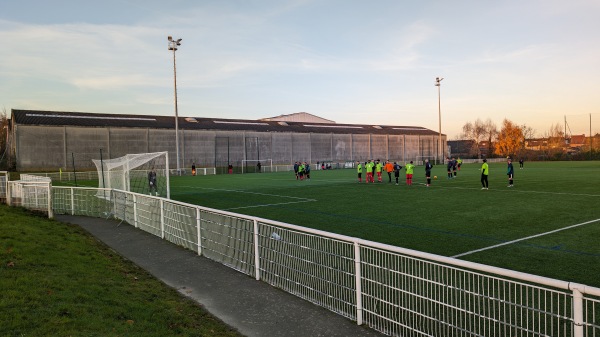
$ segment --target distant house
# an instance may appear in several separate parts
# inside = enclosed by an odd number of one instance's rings
[[[568,147],[567,152],[571,153],[575,153],[578,152],[588,143],[584,134],[580,135],[572,135],[570,139],[568,139],[568,143],[567,141]]]
[[[532,138],[534,139],[529,139],[525,140],[525,147],[528,151],[529,150],[539,151],[544,149],[547,148],[548,140],[545,138]]]
[[[448,146],[450,149],[450,157],[459,157],[466,158],[478,155],[474,152],[474,146],[475,142],[472,140],[454,140],[452,141],[448,141]]]

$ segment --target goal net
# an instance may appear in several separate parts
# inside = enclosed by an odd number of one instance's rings
[[[128,154],[122,157],[104,160],[93,160],[98,172],[99,188],[108,188],[121,190],[170,198],[170,193],[168,157],[168,152],[156,152],[153,153]],[[99,191],[97,197],[111,198],[103,191]]]
[[[434,156],[416,156],[416,159],[414,163],[416,165],[424,165],[426,160],[430,160],[428,161],[433,164],[437,164],[436,161],[436,157]]]
[[[273,172],[273,168],[272,159],[262,159],[260,160],[242,160],[242,174],[247,173]]]

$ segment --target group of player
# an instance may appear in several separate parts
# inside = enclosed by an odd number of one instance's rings
[[[447,179],[452,179],[456,177],[457,175],[457,171],[460,171],[463,162],[461,158],[459,156],[456,160],[453,156],[452,158],[448,157],[446,158],[447,164]]]
[[[301,162],[297,161],[298,162],[295,162],[293,167],[296,180],[303,180],[305,179],[310,180],[310,176],[311,168],[309,163],[305,162]]]
[[[395,184],[399,185],[400,172],[403,167],[396,162],[392,162],[388,160],[383,164],[380,159],[374,160],[369,159],[367,162],[362,163],[358,161],[356,162],[356,166],[358,178],[358,183],[363,183],[362,174],[364,169],[366,176],[365,183],[375,183],[375,176],[377,176],[378,183],[383,183],[382,173],[386,172],[388,176],[388,183],[392,183],[392,173],[394,174]],[[415,167],[412,160],[404,165],[406,180],[406,185],[411,186]],[[427,159],[425,165],[427,182],[426,186],[430,186],[431,182],[431,173],[432,165]]]

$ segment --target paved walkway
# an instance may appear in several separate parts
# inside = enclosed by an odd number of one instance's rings
[[[117,252],[146,270],[165,283],[198,302],[214,315],[246,336],[268,337],[272,336],[301,337],[324,336],[384,336],[374,331],[363,327],[343,317],[234,270],[156,237],[126,224],[120,225],[115,221],[89,217],[58,215],[54,218],[60,221],[79,225]]]

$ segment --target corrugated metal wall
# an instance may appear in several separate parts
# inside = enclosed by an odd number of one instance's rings
[[[438,136],[353,134],[256,132],[232,131],[180,130],[180,166],[188,169],[194,161],[197,167],[222,167],[224,171],[229,163],[239,167],[243,160],[273,159],[273,164],[289,164],[295,161],[305,161],[313,163],[327,161],[364,161],[374,159],[401,161],[418,160],[424,157],[436,157]],[[22,171],[54,171],[60,168],[71,170],[74,162],[77,170],[95,169],[91,159],[100,159],[100,149],[104,159],[120,157],[128,153],[135,153],[169,151],[170,168],[176,168],[176,151],[174,131],[161,129],[121,128],[102,128],[51,126],[27,126],[19,125],[16,130],[16,148],[17,170]]]

